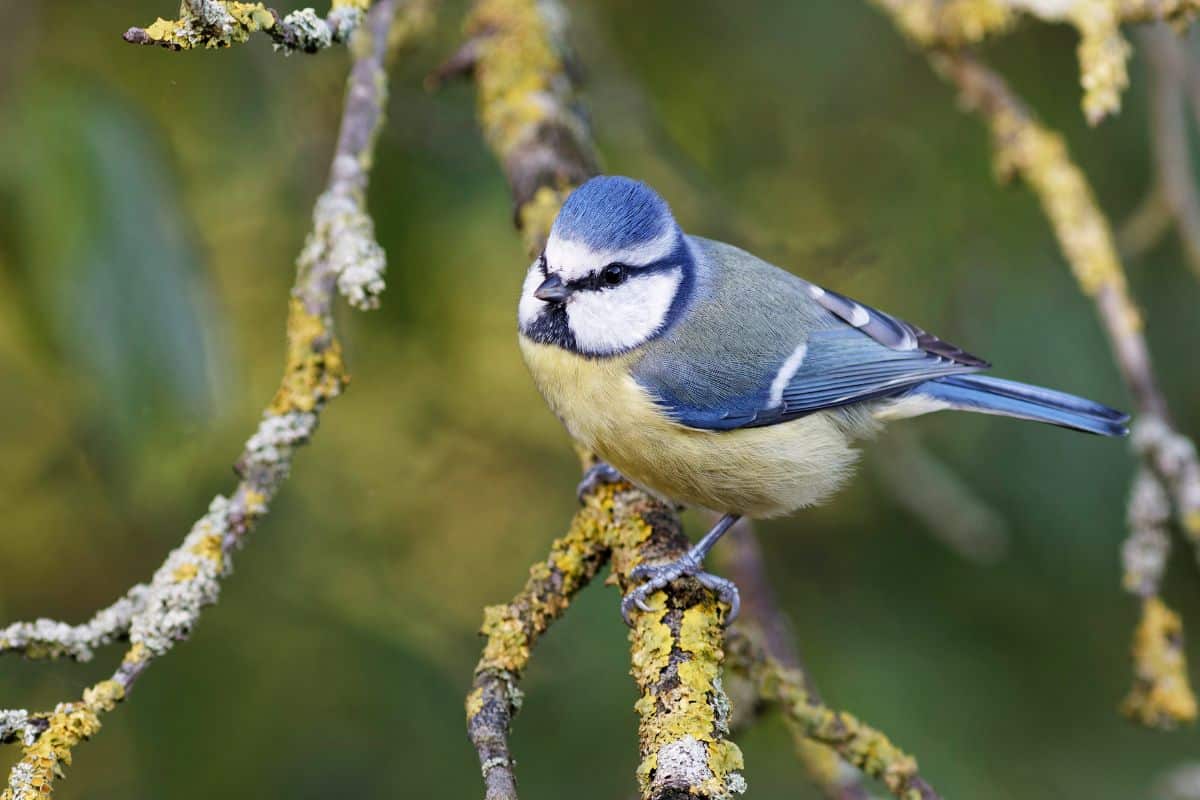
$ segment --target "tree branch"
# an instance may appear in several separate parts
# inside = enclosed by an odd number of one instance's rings
[[[356,57],[348,84],[336,151],[327,187],[315,205],[312,232],[298,260],[287,325],[287,358],[282,383],[236,465],[240,480],[230,497],[219,496],[155,574],[149,585],[135,587],[124,599],[79,628],[43,622],[8,627],[2,634],[6,651],[33,655],[65,655],[86,661],[93,648],[126,634],[131,644],[114,676],[84,691],[81,701],[60,704],[51,713],[33,714],[19,710],[0,713],[0,740],[20,740],[25,754],[12,771],[0,800],[17,800],[50,796],[52,780],[70,760],[73,747],[99,730],[100,716],[121,701],[150,663],[186,638],[204,608],[216,601],[222,579],[230,573],[232,553],[263,516],[288,475],[296,448],[308,441],[326,404],[341,393],[346,381],[340,346],[334,332],[333,309],[337,285],[366,259],[374,275],[382,271],[382,252],[375,243],[363,205],[376,133],[382,122],[386,92],[385,60],[398,0],[378,0],[367,15],[365,45]],[[356,290],[345,292],[361,306],[369,305]],[[368,280],[370,297],[383,286]]]
[[[156,45],[172,50],[224,48],[247,41],[252,33],[261,32],[273,39],[275,48],[287,54],[298,51],[312,53],[349,40],[364,18],[371,0],[332,0],[329,14],[323,19],[310,7],[294,11],[281,18],[278,12],[260,2],[238,2],[234,0],[182,0],[178,20],[158,19],[147,28],[131,27],[123,35],[124,40],[133,44]]]

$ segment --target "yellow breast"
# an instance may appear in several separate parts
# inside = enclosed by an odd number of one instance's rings
[[[843,481],[856,459],[843,430],[830,415],[819,413],[773,426],[724,431],[697,430],[672,421],[628,371],[636,355],[589,359],[555,346],[535,343],[521,336],[521,351],[538,387],[552,409],[576,440],[602,457],[633,482],[673,500],[714,510],[763,517],[780,515],[822,500]]]

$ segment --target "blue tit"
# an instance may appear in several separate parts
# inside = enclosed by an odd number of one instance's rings
[[[858,455],[852,443],[876,432],[884,422],[946,409],[965,410],[1038,421],[1105,436],[1125,436],[1128,416],[1098,403],[1061,392],[976,374],[990,364],[911,324],[795,276],[731,245],[684,234],[664,201],[650,187],[629,178],[604,176],[591,179],[569,195],[555,220],[544,251],[528,270],[519,303],[520,348],[539,390],[571,435],[631,482],[659,497],[725,514],[684,557],[670,564],[640,567],[632,577],[640,583],[623,598],[622,612],[628,622],[634,606],[647,610],[646,598],[680,576],[691,576],[720,594],[736,617],[739,599],[732,583],[702,571],[702,558],[738,517],[770,518],[823,502],[848,479]],[[589,479],[616,474],[604,467]]]

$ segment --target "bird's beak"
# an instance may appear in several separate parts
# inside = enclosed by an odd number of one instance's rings
[[[571,290],[562,280],[557,274],[552,274],[543,281],[534,292],[534,296],[538,299],[550,303],[562,303],[570,296]]]

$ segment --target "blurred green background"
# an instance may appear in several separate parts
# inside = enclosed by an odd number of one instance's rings
[[[62,798],[480,797],[477,760],[464,734],[462,702],[478,652],[481,606],[510,598],[573,512],[577,466],[565,436],[532,388],[515,347],[515,301],[526,264],[501,174],[478,136],[469,84],[427,94],[420,80],[458,41],[465,2],[446,4],[433,37],[399,61],[369,201],[390,264],[382,311],[340,314],[354,383],[335,406],[192,639],[156,665],[70,768]],[[273,390],[282,362],[282,328],[293,264],[328,165],[349,56],[343,49],[284,59],[262,37],[232,51],[181,53],[124,45],[120,32],[174,11],[172,0],[117,0],[102,4],[45,0],[7,5],[0,53],[0,621],[46,616],[79,621],[149,575],[215,495],[232,487],[231,464]],[[688,230],[730,240],[820,282],[901,315],[995,362],[998,373],[1130,407],[1089,302],[1078,293],[1031,194],[995,186],[986,135],[882,16],[862,2],[599,1],[567,4],[605,167],[655,184]],[[956,556],[903,508],[872,462],[832,505],[760,527],[776,588],[826,699],[869,719],[918,756],[927,776],[948,798],[1146,798],[1163,773],[1197,755],[1198,734],[1140,731],[1115,712],[1129,682],[1128,643],[1137,607],[1120,589],[1119,547],[1132,462],[1123,444],[995,418],[937,415],[906,425],[1009,525],[1006,557],[985,567]],[[614,589],[592,586],[537,651],[513,738],[523,799],[630,797],[636,756],[634,686]],[[1080,112],[1072,30],[1030,23],[985,51],[1044,118],[1062,131],[1114,221],[1135,207],[1152,180],[1144,58],[1135,58],[1124,113],[1090,131]],[[1173,237],[1127,265],[1165,388],[1183,430],[1200,433],[1200,288]],[[44,708],[111,672],[120,651],[106,650],[92,664],[0,662],[0,707]],[[753,798],[814,798],[777,719],[742,737]],[[1200,631],[1200,582],[1190,552],[1176,550],[1167,597]]]

